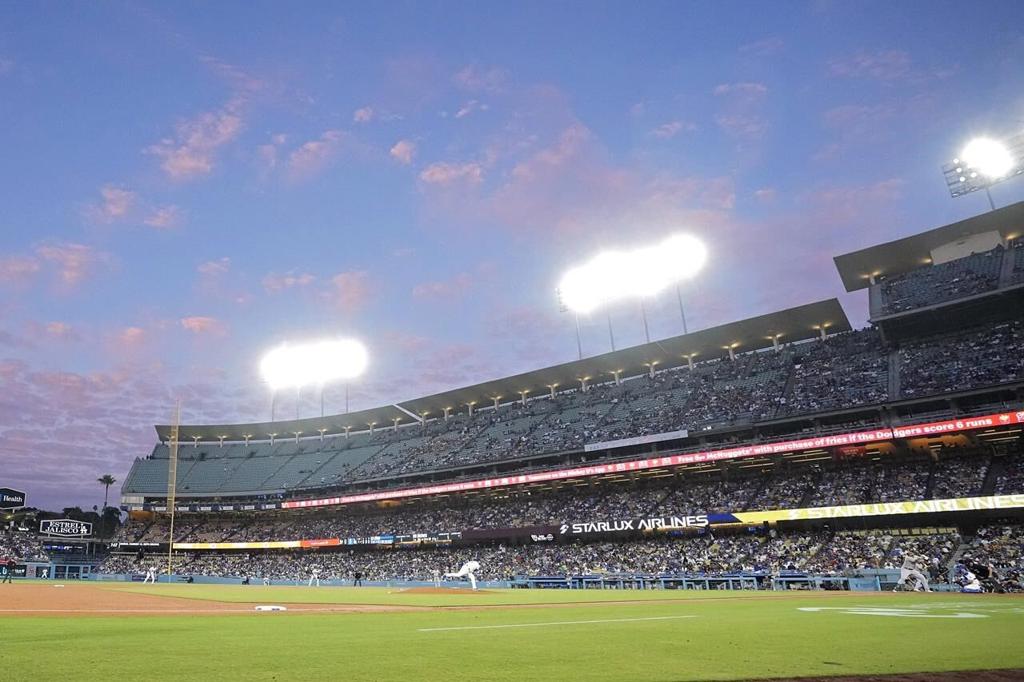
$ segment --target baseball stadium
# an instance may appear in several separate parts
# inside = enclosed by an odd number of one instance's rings
[[[835,258],[839,283],[870,298],[871,325],[854,330],[836,299],[815,301],[769,314],[393,405],[316,418],[241,424],[160,424],[152,452],[136,459],[120,490],[126,521],[108,542],[82,537],[88,528],[60,528],[47,535],[8,534],[3,553],[29,558],[10,567],[18,581],[2,594],[7,627],[5,666],[17,678],[78,676],[83,662],[96,680],[136,669],[143,651],[148,675],[269,679],[331,675],[341,664],[350,679],[463,677],[467,679],[728,679],[916,674],[898,679],[940,679],[982,669],[995,680],[1024,675],[1024,650],[1012,643],[1023,633],[1024,444],[1024,202]]]
[[[1005,682],[1024,679],[1024,78],[1024,15],[1020,2],[908,3],[585,3],[165,3],[139,0],[94,4],[0,3],[0,188],[0,672],[12,681],[624,681]]]

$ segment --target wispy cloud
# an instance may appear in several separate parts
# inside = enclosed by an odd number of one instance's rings
[[[890,50],[862,51],[855,54],[831,60],[828,64],[829,73],[835,76],[853,78],[866,78],[884,81],[893,81],[905,79],[912,74],[912,65],[909,53],[904,50],[892,49]]]
[[[404,139],[394,144],[389,151],[390,156],[405,166],[411,164],[415,156],[417,149],[416,143],[410,140]]]
[[[36,250],[36,254],[42,262],[52,268],[61,288],[66,289],[73,289],[102,268],[107,267],[112,263],[112,257],[107,253],[86,245],[67,242],[52,242],[40,245]]]
[[[177,206],[171,205],[156,208],[143,218],[143,223],[148,226],[158,229],[172,229],[181,225],[183,218],[181,209]]]
[[[357,109],[353,114],[353,122],[358,123],[367,123],[372,121],[375,116],[375,110],[371,107],[367,106]]]
[[[291,180],[295,181],[307,179],[316,175],[330,165],[346,140],[346,134],[339,130],[327,130],[317,139],[306,142],[290,154],[288,161],[288,175]]]
[[[505,89],[508,79],[508,74],[505,70],[497,68],[484,68],[474,65],[469,65],[458,71],[452,79],[456,86],[468,91],[497,93]]]
[[[338,273],[331,278],[328,286],[322,293],[323,298],[332,306],[337,308],[344,312],[349,313],[355,312],[365,306],[371,297],[371,283],[369,273],[365,271],[348,271]]]
[[[738,49],[741,54],[757,57],[766,57],[775,55],[782,51],[785,47],[785,43],[783,39],[779,37],[769,37],[743,45]]]
[[[288,289],[305,287],[315,282],[315,276],[309,273],[298,273],[294,271],[290,271],[282,274],[272,272],[263,277],[262,281],[263,289],[269,293],[277,293]]]
[[[686,131],[694,131],[698,127],[693,123],[680,120],[675,120],[663,124],[650,131],[651,135],[660,139],[670,139],[676,136],[681,132]]]
[[[468,273],[461,273],[450,279],[425,282],[417,284],[413,287],[412,294],[415,299],[428,299],[449,300],[460,297],[470,290],[474,284],[474,277]]]
[[[224,336],[227,330],[225,323],[213,317],[207,316],[189,316],[183,318],[179,321],[182,328],[191,333],[198,336],[204,335]]]
[[[479,184],[483,179],[484,172],[481,164],[474,162],[453,163],[445,162],[436,162],[423,169],[419,175],[420,180],[427,184],[445,186],[450,186],[457,183]]]
[[[13,284],[25,284],[40,271],[41,265],[38,259],[30,256],[13,255],[11,256],[0,257],[0,283]]]
[[[101,201],[87,205],[84,212],[87,219],[96,223],[109,224],[125,220],[135,206],[137,198],[136,193],[123,186],[107,184],[100,188]]]
[[[220,149],[237,138],[244,126],[242,114],[243,100],[237,97],[231,99],[225,106],[217,110],[202,113],[192,119],[182,120],[176,124],[174,135],[146,148],[145,152],[160,158],[161,167],[169,178],[176,181],[187,181],[210,174],[214,168]]]

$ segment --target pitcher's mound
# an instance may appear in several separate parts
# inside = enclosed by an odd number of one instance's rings
[[[441,594],[450,595],[455,593],[462,594],[483,594],[488,593],[487,589],[474,591],[468,588],[452,587],[453,588],[423,587],[415,587],[401,590],[399,592],[407,594]]]

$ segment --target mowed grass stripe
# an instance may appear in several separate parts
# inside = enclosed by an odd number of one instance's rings
[[[653,621],[695,618],[695,615],[678,615],[676,616],[666,616],[631,618],[606,619],[525,623],[490,625],[425,628],[419,628],[418,632],[431,632],[454,631],[537,627],[568,625],[595,624]]]

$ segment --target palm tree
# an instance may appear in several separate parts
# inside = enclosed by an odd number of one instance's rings
[[[116,479],[110,474],[105,474],[96,480],[105,486],[105,492],[103,509],[105,510],[107,507],[109,487],[115,483],[116,483]]]

